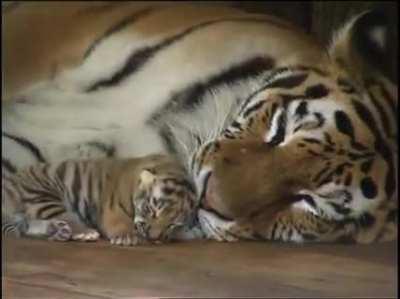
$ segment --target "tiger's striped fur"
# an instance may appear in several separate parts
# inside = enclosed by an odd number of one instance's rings
[[[153,3],[109,3],[94,7],[81,7],[89,4],[71,5],[60,11],[53,2],[32,7],[21,5],[5,15],[5,97],[10,100],[3,104],[3,144],[2,167],[9,172],[37,163],[92,157],[133,157],[159,153],[175,155],[186,168],[195,182],[202,207],[198,213],[200,224],[208,237],[219,240],[257,239],[292,241],[296,242],[353,240],[357,242],[368,242],[395,239],[397,231],[397,96],[396,85],[385,77],[376,61],[388,43],[381,37],[376,38],[375,29],[386,29],[384,19],[371,12],[356,16],[338,34],[328,50],[298,28],[274,17],[248,13],[227,7],[209,7],[202,5],[157,6]]]
[[[2,220],[2,233],[47,238],[53,240],[86,240],[99,237],[99,233],[114,243],[126,245],[136,244],[142,241],[164,241],[172,238],[177,231],[189,226],[194,217],[195,205],[195,190],[187,179],[184,169],[172,159],[161,155],[154,155],[143,158],[121,159],[73,160],[50,164],[37,164],[14,174],[3,177]]]

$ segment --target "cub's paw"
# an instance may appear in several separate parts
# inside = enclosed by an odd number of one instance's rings
[[[87,229],[86,231],[76,234],[72,235],[72,240],[76,241],[87,242],[91,242],[99,240],[100,236],[100,233],[97,231],[93,229]]]
[[[124,246],[132,246],[137,245],[142,243],[142,241],[137,235],[133,234],[126,234],[124,235],[115,236],[110,238],[109,239],[111,244],[115,245]]]
[[[56,220],[52,220],[49,222],[47,234],[48,236],[48,240],[53,241],[67,241],[71,239],[72,235],[72,230],[70,226],[66,221]]]

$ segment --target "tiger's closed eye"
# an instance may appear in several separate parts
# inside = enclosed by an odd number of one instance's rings
[[[140,209],[141,212],[146,214],[150,214],[151,210],[148,205],[142,205]]]
[[[168,206],[164,208],[163,211],[165,213],[169,213],[173,212],[174,208],[173,206]]]

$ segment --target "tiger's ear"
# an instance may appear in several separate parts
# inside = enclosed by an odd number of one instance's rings
[[[154,183],[156,177],[153,171],[149,169],[146,169],[142,170],[139,177],[140,179],[140,185],[142,186],[146,186],[150,185]]]
[[[355,80],[362,80],[364,75],[373,76],[383,75],[389,79],[393,79],[393,63],[396,61],[391,61],[394,57],[392,49],[392,41],[390,42],[393,32],[391,26],[389,26],[389,17],[381,10],[371,10],[362,13],[354,17],[348,22],[334,35],[330,48],[331,57],[352,76]]]

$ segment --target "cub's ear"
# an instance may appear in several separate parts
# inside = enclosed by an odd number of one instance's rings
[[[140,179],[140,185],[142,186],[146,186],[150,185],[154,183],[156,177],[154,171],[153,171],[149,169],[145,169],[143,170],[142,170],[139,177]]]
[[[397,53],[393,48],[397,48],[397,36],[394,36],[394,26],[390,26],[389,22],[390,18],[383,10],[371,10],[362,13],[354,17],[348,22],[334,35],[330,49],[330,54],[339,65],[347,70],[350,75],[355,79],[362,80],[366,75],[370,77],[382,75],[393,80],[393,65],[395,61]]]

